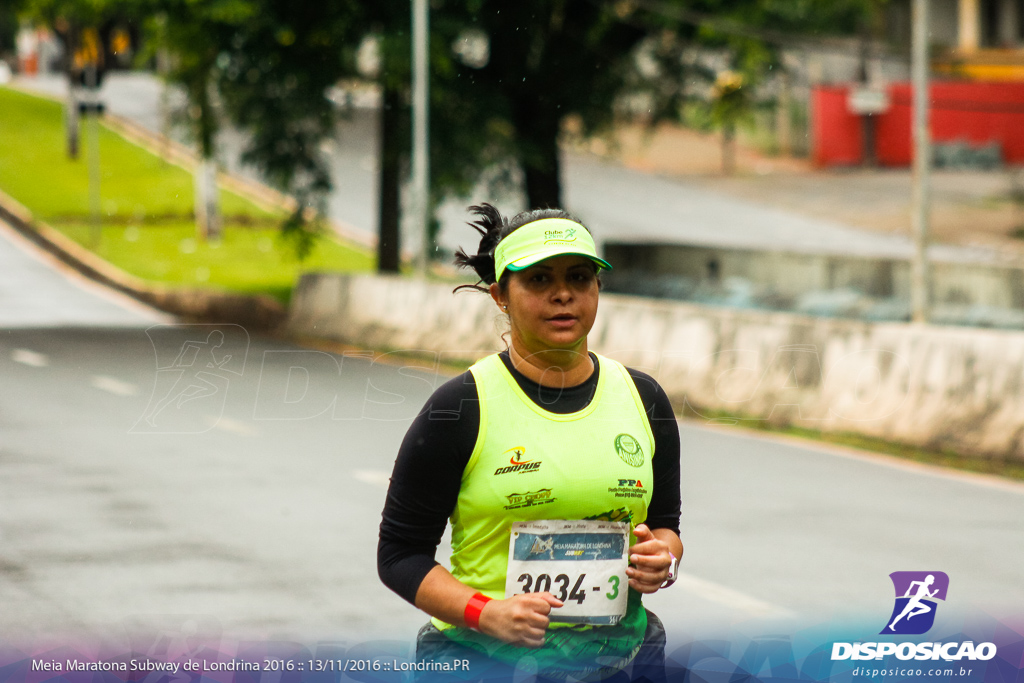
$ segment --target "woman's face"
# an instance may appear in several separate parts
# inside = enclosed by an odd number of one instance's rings
[[[513,340],[524,355],[553,349],[574,350],[581,348],[596,319],[599,286],[594,262],[584,256],[567,255],[549,258],[523,270],[506,273],[510,280],[507,288],[503,294],[496,285],[492,287],[492,295],[500,305],[506,305],[511,322]]]

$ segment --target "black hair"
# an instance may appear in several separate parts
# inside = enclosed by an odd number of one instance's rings
[[[502,217],[497,208],[488,203],[468,207],[469,212],[477,216],[477,221],[466,223],[482,234],[476,255],[467,254],[461,247],[455,252],[454,264],[461,268],[472,268],[480,278],[477,283],[458,286],[452,292],[456,292],[464,288],[487,292],[488,286],[496,281],[495,251],[498,244],[515,230],[540,219],[558,218],[571,220],[590,232],[580,219],[561,209],[538,209],[520,212],[510,219]],[[503,290],[507,286],[508,279],[499,282]]]

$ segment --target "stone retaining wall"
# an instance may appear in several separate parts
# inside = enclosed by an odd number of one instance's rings
[[[762,420],[865,435],[932,448],[947,448],[980,456],[1024,460],[1024,332],[890,323],[871,323],[779,313],[708,308],[685,303],[603,294],[598,318],[590,337],[591,349],[653,374],[680,408],[686,405],[720,421]],[[444,361],[470,361],[504,347],[500,334],[507,324],[488,296],[471,292],[452,295],[452,286],[399,277],[315,273],[305,275],[294,293],[286,328],[293,334],[325,338],[374,349],[412,351]]]

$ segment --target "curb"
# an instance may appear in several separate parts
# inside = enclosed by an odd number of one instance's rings
[[[150,284],[120,269],[97,256],[44,222],[36,220],[31,211],[0,190],[0,218],[28,240],[86,277],[101,284],[160,310],[193,321],[237,324],[252,330],[263,331],[277,330],[288,316],[285,307],[273,298],[263,295],[256,296],[187,288],[170,288]]]

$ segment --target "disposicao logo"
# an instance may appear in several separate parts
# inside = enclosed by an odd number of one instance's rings
[[[892,613],[880,635],[922,635],[932,628],[936,614],[938,600],[945,601],[950,579],[943,571],[902,571],[889,574],[895,589],[895,603]],[[946,661],[971,660],[989,660],[995,657],[997,649],[993,643],[985,642],[976,645],[972,641],[954,642],[877,642],[833,643],[831,660],[879,660],[886,656],[894,655],[901,660],[941,660]]]
[[[934,571],[902,571],[889,574],[894,586],[896,596],[894,608],[887,625],[879,634],[892,634],[915,635],[923,634],[932,628],[936,614],[937,600],[945,601],[949,584],[949,578],[944,572]]]

